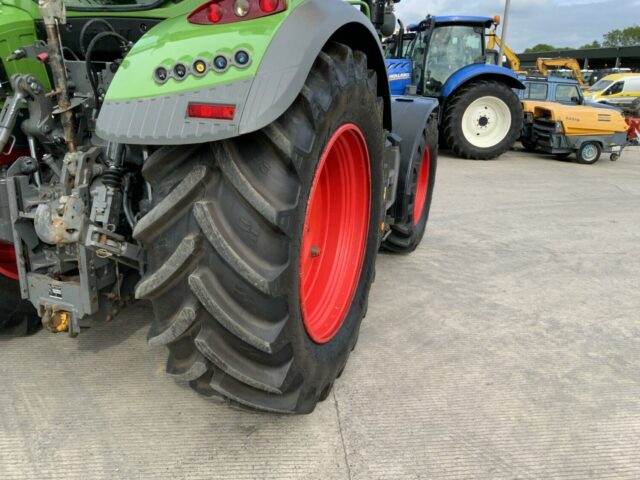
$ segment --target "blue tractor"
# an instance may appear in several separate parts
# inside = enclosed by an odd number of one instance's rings
[[[462,158],[484,160],[496,158],[511,148],[520,135],[523,116],[522,106],[515,91],[526,87],[512,70],[497,65],[498,52],[486,48],[486,30],[499,25],[500,17],[438,16],[429,16],[418,24],[409,26],[406,30],[400,21],[400,32],[386,41],[387,66],[392,95],[414,95],[437,98],[440,104],[439,114],[440,142]]]

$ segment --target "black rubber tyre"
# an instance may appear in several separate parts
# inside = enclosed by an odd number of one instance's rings
[[[596,142],[584,142],[580,147],[576,153],[576,160],[578,164],[592,165],[598,162],[601,156],[602,152],[602,148],[600,144]]]
[[[17,281],[1,276],[0,277],[0,336],[22,336],[32,334],[39,330],[41,326],[41,322],[34,307],[27,301],[21,299],[20,289]]]
[[[418,161],[412,166],[412,181],[410,185],[399,185],[397,202],[406,202],[407,219],[405,223],[396,224],[391,226],[391,232],[382,244],[382,249],[394,253],[407,254],[411,253],[419,246],[423,239],[428,221],[431,207],[437,170],[438,154],[438,130],[437,119],[432,117],[425,127],[418,151]],[[430,151],[430,165],[428,189],[423,210],[420,218],[416,223],[413,216],[418,177],[424,152],[427,147]],[[401,174],[402,178],[406,177]]]
[[[517,96],[507,85],[496,81],[480,80],[463,87],[447,102],[443,120],[442,133],[449,147],[458,156],[466,159],[483,160],[488,160],[496,158],[509,150],[521,135],[523,120],[523,112],[521,103]],[[463,116],[472,103],[484,97],[494,97],[505,103],[508,108],[511,118],[511,125],[505,137],[496,144],[486,148],[481,148],[473,145],[465,137],[462,126]]]
[[[197,146],[162,147],[147,160],[142,173],[151,184],[157,201],[151,212],[140,220],[133,235],[147,248],[148,272],[136,289],[136,297],[152,300],[155,318],[148,338],[152,345],[167,345],[170,352],[167,371],[191,382],[192,387],[206,395],[222,394],[231,404],[267,411],[298,414],[312,412],[317,402],[327,397],[355,345],[374,275],[375,261],[380,242],[379,225],[382,220],[383,156],[384,134],[382,125],[383,103],[377,95],[377,76],[367,68],[366,55],[333,42],[319,55],[299,97],[282,117],[261,131],[230,140]],[[347,122],[358,126],[366,138],[369,155],[371,182],[371,211],[364,263],[349,312],[338,333],[326,344],[312,342],[303,323],[299,294],[299,255],[307,204],[317,165],[331,134]]]

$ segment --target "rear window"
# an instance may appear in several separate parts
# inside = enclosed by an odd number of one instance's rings
[[[526,86],[525,95],[525,99],[529,100],[533,100],[542,101],[547,99],[548,91],[548,85],[544,83],[528,83]]]

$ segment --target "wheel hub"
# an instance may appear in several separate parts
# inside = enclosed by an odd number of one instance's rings
[[[300,299],[303,321],[308,334],[316,343],[327,343],[336,335],[348,315],[360,278],[365,255],[370,215],[370,176],[369,157],[364,136],[358,127],[352,124],[345,124],[332,135],[318,164],[308,202],[302,239],[300,263]]]
[[[590,161],[594,159],[595,158],[597,153],[595,147],[591,145],[589,145],[584,149],[583,153],[583,157],[587,160]]]
[[[503,141],[507,136],[511,128],[512,122],[510,110],[504,101],[496,97],[482,97],[473,102],[467,109],[464,114],[462,120],[462,131],[466,140],[474,146],[480,148],[491,148]]]

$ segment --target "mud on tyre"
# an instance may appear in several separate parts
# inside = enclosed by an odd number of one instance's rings
[[[321,51],[298,99],[280,119],[259,132],[212,144],[159,148],[146,162],[143,173],[154,189],[155,206],[138,224],[133,235],[143,243],[148,252],[148,272],[139,285],[135,294],[152,302],[155,318],[149,336],[151,345],[166,345],[170,351],[167,371],[187,381],[202,394],[220,394],[234,404],[264,410],[289,413],[308,413],[328,395],[335,380],[340,374],[356,341],[374,273],[382,211],[382,103],[377,94],[377,77],[367,66],[366,55],[334,42]],[[346,211],[355,223],[365,217],[361,243],[362,265],[355,275],[351,294],[345,302],[344,317],[323,337],[302,312],[307,305],[300,295],[309,293],[304,284],[309,267],[303,268],[310,247],[306,241],[309,197],[323,159],[333,154],[332,141],[344,150],[354,143],[367,154],[342,156],[365,158],[369,185],[367,194],[368,212]],[[329,198],[324,198],[322,210],[338,222],[345,209],[336,209]],[[326,242],[346,237],[338,231],[328,231]]]

